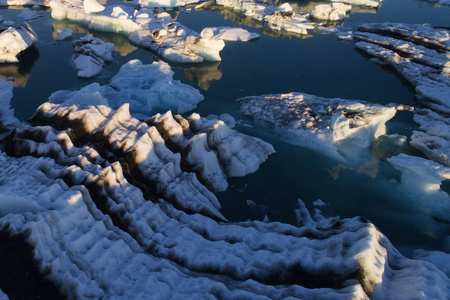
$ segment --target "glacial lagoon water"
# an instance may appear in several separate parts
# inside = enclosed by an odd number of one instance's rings
[[[202,115],[229,113],[237,119],[237,130],[261,138],[274,146],[277,152],[269,157],[257,172],[242,178],[229,179],[230,189],[218,195],[224,216],[233,221],[252,219],[262,220],[266,216],[272,221],[296,223],[294,211],[297,206],[297,199],[302,199],[310,210],[314,209],[313,201],[320,199],[328,205],[321,208],[326,216],[352,217],[359,215],[371,220],[406,256],[415,248],[442,250],[445,238],[450,235],[450,226],[434,218],[433,199],[424,199],[419,203],[400,190],[397,184],[400,174],[385,162],[385,158],[402,152],[418,154],[406,146],[400,148],[388,138],[382,138],[372,146],[372,159],[362,166],[348,166],[308,149],[288,143],[270,128],[242,115],[235,99],[246,96],[297,91],[332,98],[356,99],[385,104],[392,102],[409,105],[415,104],[413,88],[391,67],[380,66],[370,61],[368,56],[356,49],[353,42],[339,41],[335,35],[314,31],[306,37],[290,37],[275,36],[255,23],[230,12],[225,16],[216,11],[196,11],[190,8],[170,13],[181,23],[199,32],[205,27],[222,26],[238,26],[261,35],[259,39],[248,43],[228,42],[221,53],[222,61],[217,63],[207,62],[200,64],[171,64],[176,79],[199,89],[206,99],[194,110]],[[86,29],[69,22],[53,21],[49,12],[45,12],[43,18],[29,22],[40,38],[33,48],[29,49],[24,62],[19,65],[0,65],[0,77],[7,78],[11,76],[16,78],[12,105],[18,118],[24,121],[31,117],[38,106],[57,90],[76,90],[93,82],[107,83],[127,61],[137,58],[146,63],[162,59],[149,51],[133,47],[123,36],[93,31],[94,36],[116,45],[113,63],[107,64],[102,74],[91,79],[79,79],[71,60],[73,49],[71,41],[54,41],[55,31],[68,26],[75,30],[74,39],[86,34]],[[354,28],[361,23],[382,22],[429,23],[434,26],[450,27],[450,7],[420,0],[385,0],[378,10],[357,10],[338,25]],[[409,112],[399,112],[394,119],[388,122],[388,134],[399,134],[409,136],[416,126]],[[296,9],[307,11],[321,2],[298,1],[289,3]],[[6,19],[14,19],[21,8],[2,8],[0,14]]]

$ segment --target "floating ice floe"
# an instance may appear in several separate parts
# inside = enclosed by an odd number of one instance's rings
[[[410,198],[422,203],[426,201],[425,206],[431,208],[434,215],[438,214],[438,217],[450,223],[450,197],[447,192],[444,192],[441,188],[442,181],[450,179],[450,168],[441,165],[433,161],[419,157],[411,156],[405,154],[401,154],[397,156],[389,158],[388,162],[401,172],[401,182],[400,182],[402,189]]]
[[[58,91],[52,94],[49,99],[52,103],[75,104],[106,105],[118,110],[125,103],[129,103],[131,112],[136,116],[146,118],[158,112],[163,112],[170,110],[176,113],[184,113],[194,109],[200,101],[204,99],[198,90],[177,80],[173,80],[173,72],[168,64],[164,62],[157,62],[147,65],[138,60],[132,60],[122,66],[118,73],[113,77],[108,85],[101,86],[97,83],[91,84],[78,91]]]
[[[63,40],[67,39],[72,38],[73,34],[73,30],[69,28],[65,28],[61,30],[57,30],[57,33],[56,40]]]
[[[30,10],[29,8],[24,8],[21,12],[21,13],[17,15],[17,18],[22,18],[22,19],[27,21],[35,19],[37,19],[43,16],[43,12],[39,11]]]
[[[14,27],[10,27],[6,30],[0,33],[0,62],[15,63],[19,62],[17,56],[21,52],[25,50],[33,44],[37,40],[37,36],[33,29],[25,22],[21,24]]]
[[[329,99],[301,93],[254,96],[238,99],[241,106],[241,112],[248,115],[253,115],[255,119],[260,120],[273,125],[275,130],[290,143],[301,145],[324,153],[338,160],[354,163],[360,161],[363,152],[367,151],[372,141],[386,132],[385,123],[396,114],[396,108],[358,101],[335,98]]]
[[[74,50],[74,54],[72,59],[75,64],[78,71],[78,77],[84,77],[89,78],[97,75],[101,73],[106,62],[111,61],[113,58],[114,44],[110,43],[106,43],[101,40],[97,38],[94,38],[92,33],[73,42]]]
[[[259,38],[260,34],[250,32],[242,28],[222,27],[210,27],[206,28],[213,31],[214,37],[219,38],[226,41],[244,41],[244,42]]]
[[[88,14],[97,13],[102,12],[105,8],[104,6],[100,4],[95,0],[83,0],[83,5],[84,11]]]
[[[372,7],[377,7],[381,5],[382,1],[383,0],[325,0],[328,1],[333,2],[344,3],[354,5]]]
[[[181,7],[185,6],[189,4],[194,4],[199,2],[202,0],[139,0],[139,5],[142,7],[152,8],[165,7]]]
[[[286,2],[277,9],[273,6],[262,1],[257,0],[253,1],[235,0],[218,0],[215,2],[219,5],[243,12],[247,16],[261,21],[265,21],[270,29],[284,32],[302,34],[308,34],[307,30],[316,28],[314,24],[308,20],[309,14],[299,14],[294,12],[291,6]]]
[[[313,18],[321,20],[325,20],[336,21],[343,20],[348,12],[350,12],[352,7],[351,5],[346,5],[342,3],[333,3],[329,5],[324,4],[322,5],[317,5],[310,13]]]
[[[4,150],[0,151],[0,195],[8,195],[3,202],[0,229],[6,245],[12,238],[27,244],[22,257],[35,259],[42,277],[46,276],[62,294],[76,298],[120,298],[135,299],[144,295],[149,298],[257,298],[280,299],[291,298],[314,299],[388,299],[393,298],[446,299],[450,292],[450,279],[430,263],[404,258],[374,225],[362,218],[344,219],[328,224],[311,216],[301,200],[297,212],[299,226],[258,221],[228,222],[220,215],[217,199],[196,179],[196,175],[182,170],[180,154],[167,149],[168,138],[176,138],[173,132],[146,124],[130,117],[125,106],[116,111],[103,106],[78,106],[66,107],[45,103],[39,108],[30,123],[22,123],[2,144]],[[16,205],[7,199],[17,199]]]
[[[373,23],[359,26],[354,36],[358,41],[356,46],[369,54],[374,56],[384,63],[391,65],[396,69],[415,87],[419,109],[415,111],[415,120],[420,126],[419,130],[413,133],[411,145],[423,152],[429,158],[450,167],[450,134],[448,117],[450,112],[450,31],[442,28],[434,28],[428,25],[388,23]]]
[[[209,39],[203,37],[196,32],[176,22],[172,22],[167,16],[167,14],[154,14],[152,10],[144,9],[137,11],[130,7],[106,6],[104,11],[94,14],[87,13],[80,6],[67,2],[61,2],[58,0],[52,0],[49,5],[52,9],[52,18],[59,20],[66,19],[77,22],[96,30],[110,32],[125,34],[132,43],[141,47],[149,49],[169,60],[179,62],[201,62],[205,60],[219,61],[220,57],[219,53],[225,45],[222,40],[213,38]]]

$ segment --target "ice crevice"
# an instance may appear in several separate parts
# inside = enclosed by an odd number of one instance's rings
[[[70,106],[46,103],[39,107],[35,115],[29,122],[18,124],[10,135],[0,143],[0,194],[22,201],[4,206],[0,220],[1,233],[20,237],[31,246],[41,271],[60,288],[61,293],[76,298],[107,298],[166,297],[201,298],[205,297],[228,298],[257,297],[273,299],[292,297],[307,299],[383,299],[392,297],[445,299],[450,291],[450,279],[428,262],[404,258],[374,225],[362,218],[343,219],[329,224],[316,222],[303,204],[298,211],[299,227],[280,223],[246,222],[227,222],[220,213],[217,197],[196,178],[203,172],[189,173],[182,170],[181,165],[184,149],[200,151],[191,141],[197,137],[208,152],[228,152],[236,145],[244,154],[242,161],[254,161],[242,146],[254,145],[247,150],[264,149],[269,154],[271,148],[266,144],[225,128],[225,122],[212,118],[202,118],[195,114],[187,118],[166,113],[143,122],[131,117],[126,104],[116,111],[103,105],[93,106],[86,105]],[[226,156],[216,160],[221,164],[234,165]],[[411,279],[420,282],[411,288]]]

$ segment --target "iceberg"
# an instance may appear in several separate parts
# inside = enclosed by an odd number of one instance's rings
[[[310,13],[313,18],[321,20],[339,21],[344,19],[346,15],[352,9],[351,5],[347,5],[340,3],[333,3],[329,5],[324,4],[322,5],[317,5]]]
[[[275,131],[289,142],[319,151],[341,161],[355,163],[360,161],[363,154],[369,147],[373,140],[386,133],[385,123],[396,115],[396,108],[369,103],[362,101],[348,100],[337,98],[329,99],[302,93],[289,93],[246,97],[238,99],[243,114],[249,115],[274,127]]]
[[[21,124],[2,144],[0,155],[0,195],[7,195],[8,199],[21,199],[22,208],[3,206],[4,215],[0,216],[0,229],[6,246],[14,239],[27,244],[22,257],[36,261],[39,276],[48,278],[62,295],[78,298],[220,298],[259,298],[280,299],[287,298],[318,299],[388,299],[393,298],[444,299],[450,294],[450,279],[431,263],[404,258],[374,225],[361,217],[334,221],[330,224],[312,216],[300,200],[297,212],[298,226],[272,222],[228,222],[220,214],[216,197],[196,179],[196,175],[182,170],[180,154],[170,151],[164,135],[175,138],[170,132],[161,133],[158,128],[132,118],[125,105],[116,111],[104,106],[63,106],[47,103],[40,106],[30,122]]]
[[[73,42],[74,50],[74,54],[72,59],[75,64],[78,71],[78,77],[84,77],[89,78],[97,75],[101,73],[106,62],[111,61],[113,58],[114,44],[110,43],[105,43],[101,40],[97,38],[94,38],[92,33]]]
[[[49,101],[54,103],[73,104],[106,105],[118,110],[125,103],[129,103],[131,113],[138,117],[147,118],[158,112],[163,112],[170,110],[178,114],[184,113],[194,109],[200,101],[204,99],[198,90],[173,79],[173,72],[168,64],[164,62],[154,62],[149,65],[144,64],[138,60],[132,60],[122,66],[118,73],[113,77],[108,85],[101,86],[97,83],[90,84],[78,91],[58,91],[54,93],[49,97]]]
[[[207,29],[212,31],[215,38],[218,38],[227,41],[242,41],[244,42],[259,38],[259,34],[253,33],[241,28],[223,27],[208,27]]]
[[[428,25],[389,23],[372,23],[359,26],[358,31],[354,33],[354,38],[360,41],[355,44],[358,48],[377,58],[383,62],[392,66],[415,87],[418,105],[421,109],[415,110],[414,120],[419,123],[420,127],[412,136],[411,145],[424,153],[428,158],[446,166],[450,166],[450,138],[447,119],[450,112],[450,54],[450,31],[442,28],[434,28]]]
[[[13,27],[10,27],[4,31],[0,33],[0,63],[18,63],[19,61],[17,57],[18,54],[29,47],[37,40],[37,36],[33,29],[25,22],[21,24]]]

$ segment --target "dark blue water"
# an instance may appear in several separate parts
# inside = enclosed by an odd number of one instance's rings
[[[355,48],[353,42],[339,41],[335,35],[312,31],[308,37],[276,37],[256,22],[243,18],[240,14],[203,11],[180,12],[174,11],[177,21],[199,32],[205,27],[222,26],[239,26],[261,35],[258,40],[246,43],[228,42],[221,54],[222,62],[195,64],[170,64],[175,72],[175,78],[200,89],[205,98],[195,111],[203,115],[229,113],[239,121],[238,130],[261,138],[274,145],[277,152],[254,174],[241,178],[230,179],[230,187],[226,192],[218,194],[224,215],[230,220],[262,219],[267,215],[271,221],[296,223],[294,212],[298,199],[302,199],[309,209],[313,209],[313,201],[320,199],[329,204],[323,210],[326,215],[346,217],[361,215],[372,221],[398,247],[406,254],[415,248],[441,249],[444,238],[450,234],[450,226],[435,221],[432,210],[424,213],[425,206],[413,203],[399,189],[396,184],[400,174],[385,162],[385,158],[403,152],[421,155],[406,147],[396,149],[388,139],[382,139],[372,147],[373,159],[358,167],[349,167],[311,150],[289,144],[267,127],[241,115],[235,99],[246,96],[273,93],[303,92],[325,97],[355,99],[384,104],[392,102],[414,105],[414,89],[393,68],[379,66],[369,61],[369,57]],[[74,40],[89,31],[72,23],[51,20],[50,12],[46,12],[43,18],[30,22],[40,38],[33,48],[27,52],[21,65],[0,65],[0,77],[16,77],[13,104],[17,118],[23,120],[30,118],[38,106],[47,100],[52,92],[63,89],[76,90],[92,82],[107,83],[127,61],[137,58],[146,63],[161,59],[151,52],[131,46],[125,37],[108,33],[94,32],[94,36],[116,44],[115,60],[107,65],[100,76],[90,79],[79,79],[71,59],[73,49],[71,41],[54,42],[55,30],[69,27],[75,30]],[[370,22],[384,22],[429,23],[435,26],[450,26],[450,8],[419,0],[385,0],[380,9],[352,13],[341,25],[355,28],[358,24]],[[411,113],[400,113],[388,123],[388,133],[409,136],[415,127]],[[289,2],[299,11],[319,3],[308,1]],[[0,13],[7,19],[13,19],[21,10],[4,8]]]

